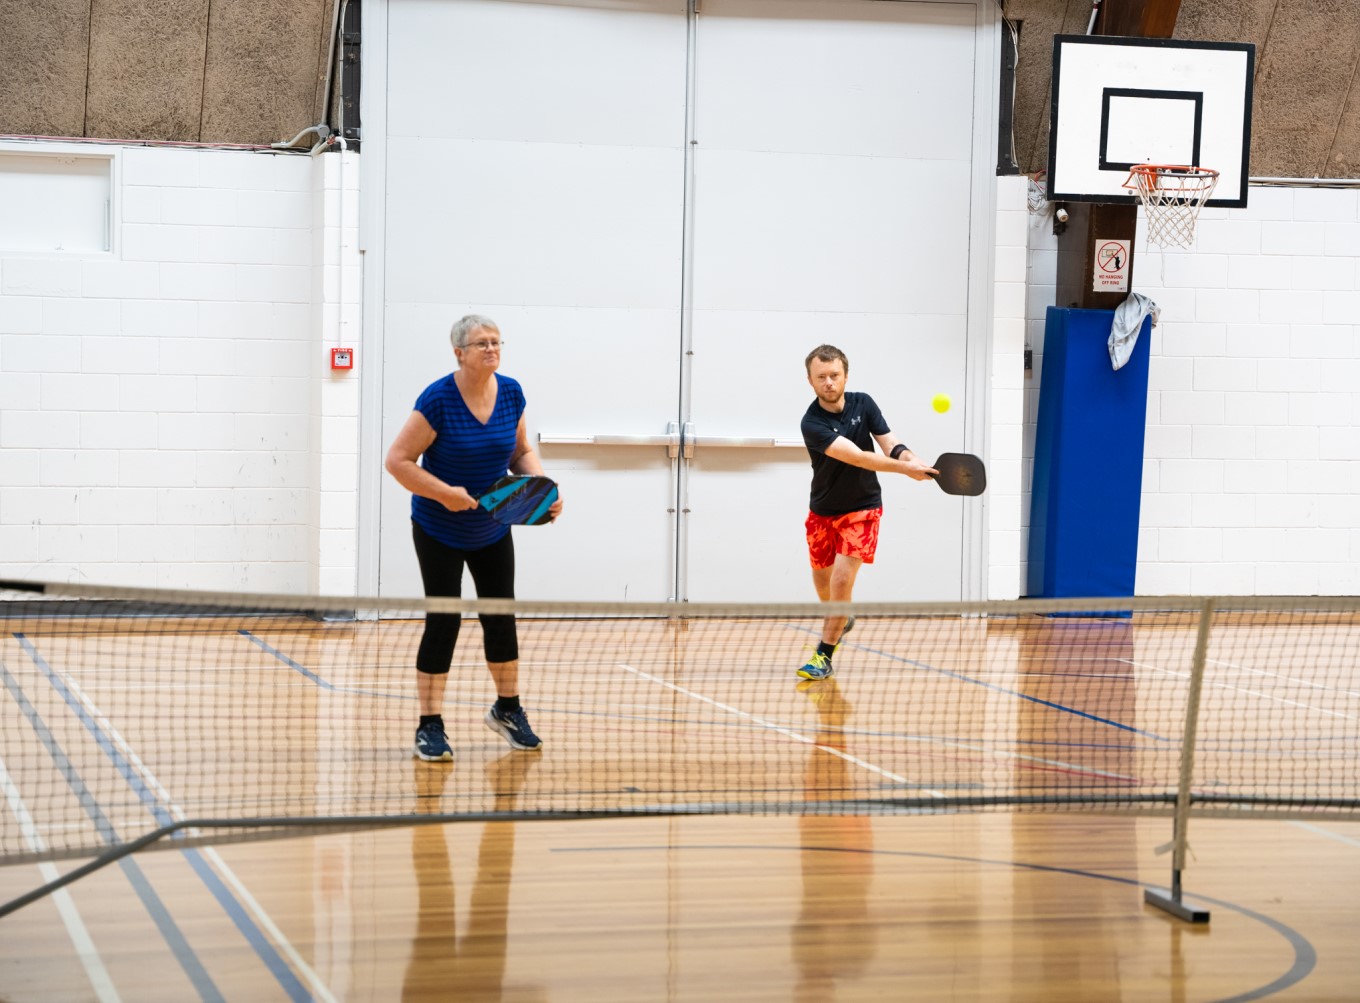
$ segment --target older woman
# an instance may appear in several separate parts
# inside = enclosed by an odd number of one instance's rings
[[[502,346],[498,325],[483,316],[469,315],[456,322],[450,335],[459,369],[426,387],[388,452],[385,467],[402,486],[413,493],[412,516],[415,547],[426,595],[460,597],[465,566],[472,575],[478,598],[514,598],[514,547],[510,529],[492,520],[477,504],[476,497],[507,473],[542,475],[542,464],[527,440],[525,398],[518,382],[499,373]],[[420,720],[416,735],[415,756],[428,761],[453,760],[441,713],[444,692],[462,620],[457,614],[428,614],[416,663]],[[514,615],[482,616],[484,652],[498,695],[484,722],[517,750],[542,748],[519,701],[517,632]],[[549,509],[554,520],[561,510],[560,499]]]

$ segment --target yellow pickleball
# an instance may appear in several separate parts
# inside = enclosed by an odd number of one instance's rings
[[[944,393],[938,393],[931,399],[931,406],[936,412],[941,413],[948,411],[952,403],[950,396]]]

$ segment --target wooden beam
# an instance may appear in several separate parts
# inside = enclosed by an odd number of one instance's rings
[[[1136,37],[1159,38],[1173,38],[1181,0],[1103,0],[1098,15],[1095,30],[1096,34]]]

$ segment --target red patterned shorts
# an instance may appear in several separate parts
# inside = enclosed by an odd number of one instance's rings
[[[858,558],[866,564],[873,564],[877,545],[882,508],[873,508],[830,517],[809,513],[805,525],[811,565],[814,569],[830,567],[838,553]]]

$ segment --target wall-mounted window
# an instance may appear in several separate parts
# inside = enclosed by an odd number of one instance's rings
[[[112,250],[112,156],[0,151],[0,251],[51,253],[97,253]]]

